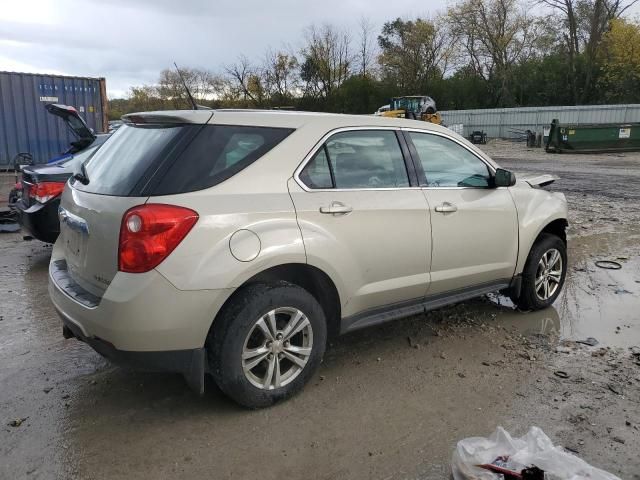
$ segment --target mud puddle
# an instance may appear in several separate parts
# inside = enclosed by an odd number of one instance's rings
[[[596,338],[599,346],[626,348],[640,345],[640,317],[638,313],[640,306],[640,234],[636,230],[622,233],[607,233],[569,239],[569,270],[563,291],[552,307],[541,311],[524,313],[514,309],[511,301],[500,295],[489,295],[490,302],[498,308],[498,321],[504,326],[518,330],[524,335],[538,334],[556,336],[561,340],[584,340],[590,337]],[[597,267],[596,261],[605,260],[617,262],[621,268],[615,270]]]

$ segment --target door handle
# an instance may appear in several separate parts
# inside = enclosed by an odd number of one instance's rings
[[[353,208],[340,202],[333,202],[327,207],[320,207],[320,213],[327,214],[342,215],[347,214],[353,211]]]
[[[445,202],[435,207],[435,211],[437,212],[444,213],[450,213],[455,212],[457,211],[457,207],[455,205],[448,202]]]

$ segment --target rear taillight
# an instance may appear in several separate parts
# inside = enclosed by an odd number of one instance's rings
[[[66,182],[42,182],[31,185],[29,189],[29,197],[43,204],[60,195],[64,189]]]
[[[183,207],[161,204],[146,204],[139,206],[133,207],[124,214],[120,230],[119,247],[119,271],[131,273],[140,273],[149,271],[161,263],[177,246],[184,238],[198,220],[198,214],[194,211]]]

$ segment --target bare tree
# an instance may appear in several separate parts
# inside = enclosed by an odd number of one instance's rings
[[[184,86],[185,83],[190,91],[194,99],[198,103],[203,103],[212,99],[215,93],[214,76],[210,71],[201,69],[181,67],[179,71],[172,69],[166,69],[161,72],[157,88],[159,97],[174,108],[191,108],[192,106]]]
[[[525,7],[518,3],[518,0],[465,0],[448,11],[448,22],[461,47],[466,51],[470,65],[478,75],[488,81],[496,82],[498,86],[495,96],[496,103],[500,105],[508,105],[513,102],[510,73],[514,65],[527,59],[535,52],[540,30],[539,19],[530,18]]]
[[[289,103],[297,92],[298,86],[298,69],[299,65],[295,54],[282,50],[276,51],[270,48],[266,52],[262,70],[262,76],[267,94],[273,103],[280,105],[284,105]]]
[[[362,76],[372,75],[375,62],[376,53],[375,49],[376,45],[375,41],[374,26],[370,19],[362,15],[359,22],[359,46],[358,50],[359,72]]]
[[[325,23],[320,27],[313,25],[308,28],[306,34],[306,43],[301,52],[304,61],[301,66],[301,78],[305,83],[305,92],[312,96],[329,97],[352,73],[353,56],[350,48],[351,38],[347,31]]]
[[[240,55],[237,62],[231,65],[227,65],[224,69],[228,77],[229,83],[230,94],[237,99],[241,99],[244,105],[252,104],[253,106],[262,107],[265,101],[265,92],[260,69],[252,65],[248,58],[244,55]]]

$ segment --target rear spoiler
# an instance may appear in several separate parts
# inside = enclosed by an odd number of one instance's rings
[[[126,114],[120,118],[126,124],[207,124],[213,115],[213,110],[206,111],[204,110],[186,110],[184,111],[152,112],[142,112]]]
[[[559,177],[554,175],[548,174],[545,174],[533,177],[529,177],[522,179],[533,188],[540,188],[545,187],[551,184],[555,181],[559,179]]]

